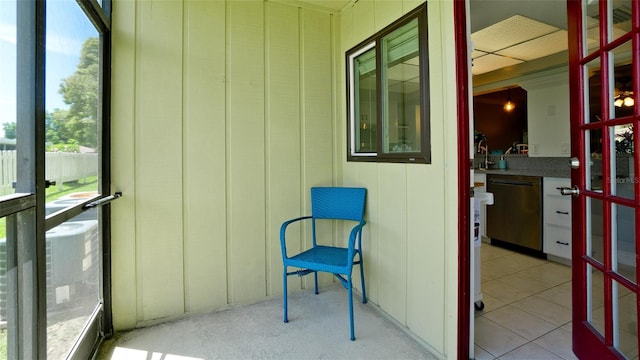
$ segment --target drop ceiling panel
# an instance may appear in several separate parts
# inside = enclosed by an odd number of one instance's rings
[[[568,32],[564,30],[560,30],[550,34],[540,37],[531,40],[505,49],[497,52],[496,54],[519,59],[527,61],[561,52],[567,49],[568,36]]]
[[[477,58],[488,54],[489,53],[477,50],[473,50],[471,54],[472,59],[476,59]]]
[[[411,65],[406,63],[402,63],[392,67],[387,70],[387,77],[389,80],[406,81],[411,81],[411,79],[415,79],[414,80],[419,78],[419,66]]]
[[[492,54],[489,54],[473,60],[472,73],[474,75],[483,73],[499,69],[504,67],[518,64],[524,61],[519,60]]]
[[[510,46],[560,30],[558,28],[530,19],[520,15],[515,15],[511,17],[474,33],[471,36],[476,49],[490,52],[494,52]]]

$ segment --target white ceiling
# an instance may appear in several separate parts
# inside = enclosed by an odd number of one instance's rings
[[[470,28],[474,49],[472,54],[473,64],[472,73],[475,75],[488,72],[561,52],[567,49],[566,14],[566,0],[469,0]],[[296,0],[302,3],[326,8],[338,12],[354,0]]]

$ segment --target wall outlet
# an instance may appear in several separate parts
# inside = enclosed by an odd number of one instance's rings
[[[531,148],[531,152],[534,154],[538,154],[539,152],[539,144],[532,144]]]

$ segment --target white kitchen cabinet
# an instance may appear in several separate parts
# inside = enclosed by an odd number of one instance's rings
[[[555,256],[566,259],[571,259],[571,197],[561,195],[558,188],[561,187],[570,187],[570,179],[566,178],[558,178],[544,177],[543,182],[543,250],[546,254]]]

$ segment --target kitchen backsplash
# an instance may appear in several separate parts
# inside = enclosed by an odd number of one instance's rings
[[[531,170],[529,171],[541,170],[550,171],[548,170],[558,171],[567,170],[567,176],[569,173],[568,163],[569,159],[568,157],[529,157],[525,154],[520,155],[514,154],[508,155],[491,155],[487,156],[491,164],[490,169],[494,170],[498,169],[498,161],[504,156],[504,160],[506,160],[507,170]],[[476,154],[474,160],[474,169],[478,169],[480,165],[484,165],[485,157],[483,154]]]

